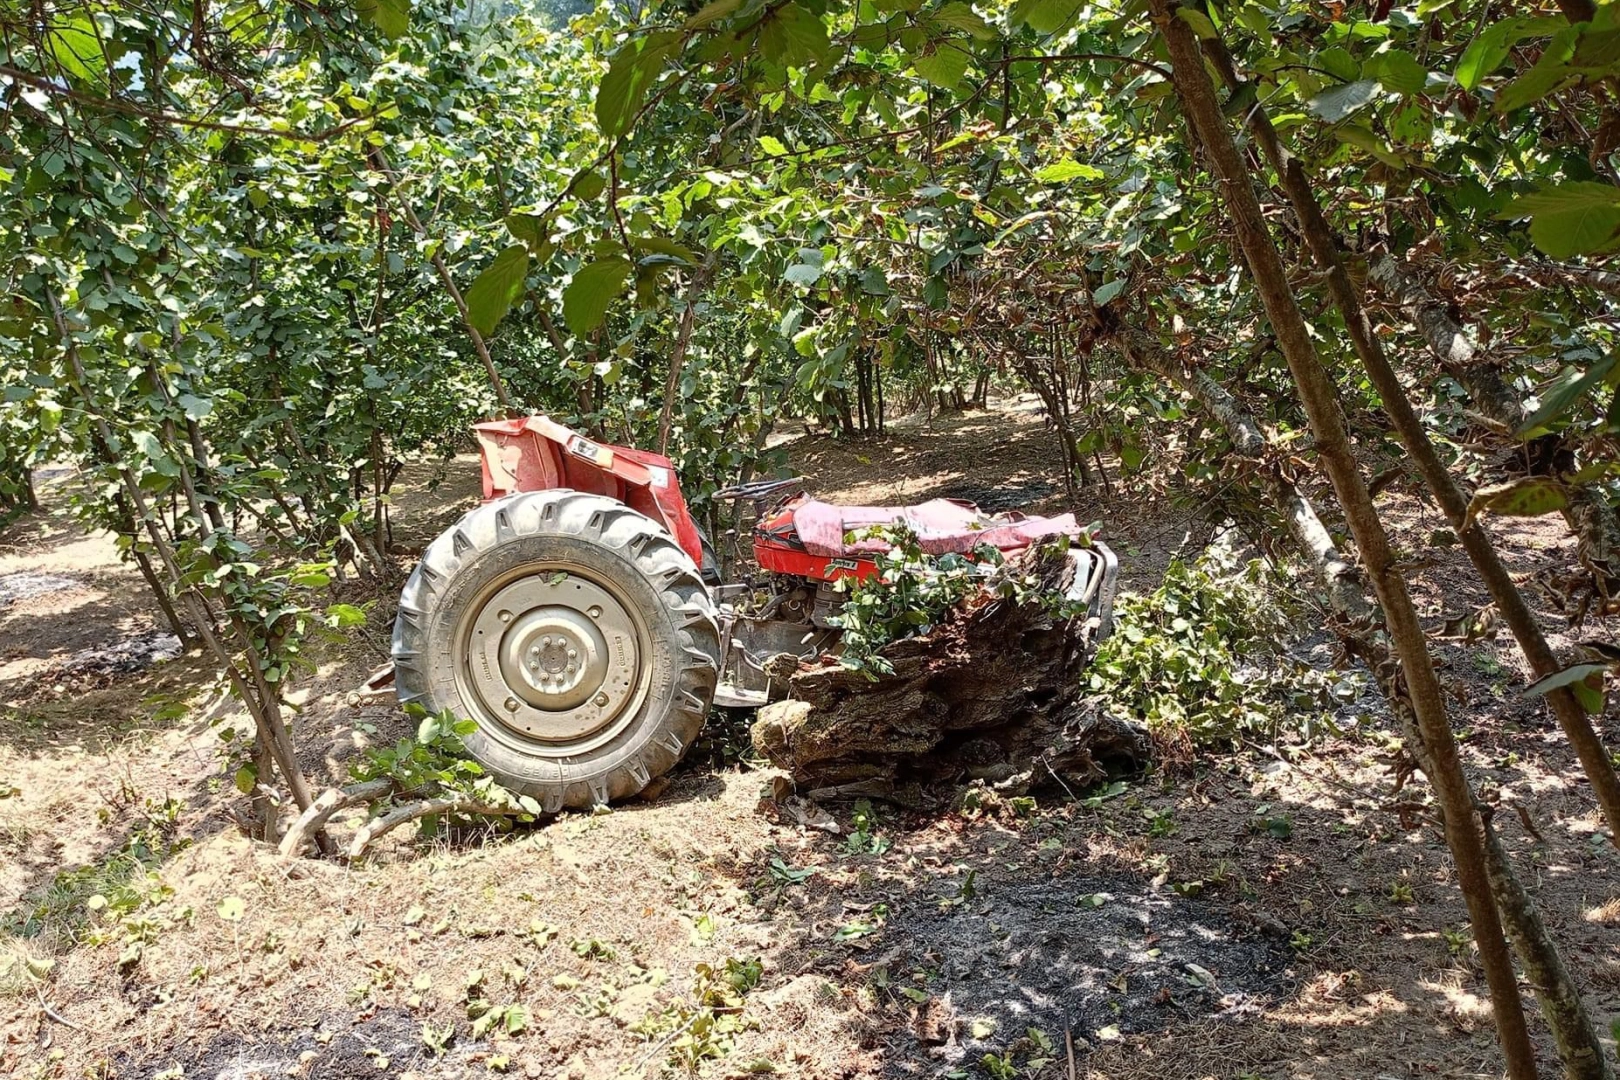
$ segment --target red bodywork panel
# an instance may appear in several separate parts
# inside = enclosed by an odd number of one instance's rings
[[[864,580],[877,572],[877,564],[872,559],[849,555],[822,555],[810,553],[800,540],[795,521],[795,513],[805,497],[799,496],[779,505],[760,519],[755,531],[753,548],[756,561],[760,568],[773,573],[806,578],[813,581],[831,581],[852,576],[857,581]]]
[[[671,461],[661,455],[595,442],[542,415],[474,424],[482,460],[484,497],[486,501],[516,492],[568,489],[605,495],[664,525],[686,553],[701,567],[703,560],[701,537],[683,498]]]
[[[986,515],[968,503],[938,499],[910,507],[844,507],[830,505],[800,494],[777,505],[763,516],[755,528],[754,555],[761,570],[821,582],[850,577],[863,581],[879,570],[873,555],[888,549],[883,540],[851,536],[872,525],[901,524],[913,530],[923,551],[969,553],[987,543],[1007,553],[1023,549],[1041,538],[1060,534],[1078,537],[1085,532],[1070,513],[1054,518],[1027,517],[1021,514]],[[483,465],[483,486],[485,501],[516,492],[569,489],[605,495],[663,524],[698,567],[703,565],[702,539],[683,497],[670,460],[657,454],[596,442],[542,415],[475,424]]]
[[[1028,516],[1016,512],[989,516],[970,503],[939,498],[908,507],[836,506],[800,494],[778,505],[763,517],[756,529],[754,544],[756,560],[763,569],[820,581],[851,577],[863,581],[879,570],[872,556],[890,549],[885,540],[862,534],[873,526],[903,526],[913,533],[921,550],[932,555],[955,553],[970,555],[983,545],[1011,554],[1045,538],[1061,535],[1080,538],[1087,533],[1071,513],[1049,518]]]

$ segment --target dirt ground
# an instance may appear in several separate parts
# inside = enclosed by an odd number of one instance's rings
[[[1035,804],[977,813],[914,813],[829,806],[836,833],[775,812],[771,772],[746,763],[744,718],[720,715],[659,798],[516,831],[390,841],[358,864],[283,859],[241,837],[221,730],[242,725],[200,661],[175,656],[140,578],[104,536],[84,536],[61,508],[66,475],[41,477],[48,509],[0,533],[0,1075],[32,1078],[467,1077],[843,1077],[1348,1078],[1498,1076],[1498,1056],[1449,856],[1415,789],[1392,791],[1389,733],[1370,697],[1343,738],[1259,746],[1092,792],[1043,791]],[[1555,724],[1521,694],[1525,670],[1508,639],[1439,643],[1469,770],[1500,799],[1503,836],[1606,1032],[1620,1012],[1620,855],[1599,834],[1595,805]],[[833,501],[909,502],[939,494],[1048,511],[1062,506],[1050,434],[1028,406],[899,424],[887,440],[852,444],[790,431],[777,437],[793,469]],[[342,781],[355,755],[404,731],[397,709],[350,698],[385,653],[394,593],[348,586],[343,599],[367,605],[365,632],[316,650],[317,666],[296,682],[297,736],[305,766],[322,785]],[[1129,588],[1150,589],[1174,553],[1195,554],[1215,526],[1116,481],[1115,494],[1077,508],[1120,550]],[[1413,592],[1434,629],[1485,603],[1457,548],[1430,544],[1439,515],[1398,483],[1381,496],[1403,549],[1420,554]],[[418,547],[477,499],[476,468],[469,459],[410,471],[398,498],[397,539]],[[1571,544],[1556,521],[1500,528],[1513,570],[1548,604]],[[1527,987],[1525,1001],[1548,1076],[1558,1071]],[[1590,619],[1577,636],[1612,638],[1612,627]],[[1620,746],[1612,706],[1604,736]]]

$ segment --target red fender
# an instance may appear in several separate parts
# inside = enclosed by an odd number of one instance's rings
[[[482,459],[483,491],[486,502],[515,492],[567,489],[606,495],[664,525],[697,566],[703,563],[701,536],[684,500],[671,460],[653,453],[596,442],[542,415],[474,424]]]

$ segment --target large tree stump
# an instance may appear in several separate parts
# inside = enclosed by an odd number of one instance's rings
[[[1086,695],[1084,669],[1094,650],[1090,629],[1082,621],[1056,618],[1038,596],[1062,595],[1069,562],[1056,552],[1039,566],[1042,583],[1036,598],[1023,603],[982,592],[924,636],[896,641],[882,650],[894,673],[877,676],[843,667],[830,656],[787,673],[789,699],[762,707],[751,733],[756,749],[788,772],[802,789],[835,789],[848,794],[889,795],[911,785],[980,780],[1005,793],[1019,794],[1048,781],[1084,786],[1146,762],[1150,743],[1142,727],[1111,715],[1103,703]]]

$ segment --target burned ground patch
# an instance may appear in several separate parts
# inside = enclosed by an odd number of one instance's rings
[[[0,575],[0,611],[19,601],[32,599],[83,587],[83,582],[76,578],[41,572],[23,571]]]
[[[114,1075],[129,1080],[148,1080],[180,1076],[205,1080],[267,1080],[296,1075],[312,1080],[338,1080],[367,1075],[395,1075],[431,1057],[421,1038],[421,1024],[402,1010],[382,1010],[359,1022],[347,1017],[333,1017],[315,1024],[271,1029],[255,1035],[223,1031],[168,1052],[145,1054],[130,1053],[113,1058]],[[465,1048],[446,1047],[449,1058],[465,1057]]]
[[[160,661],[172,659],[181,653],[181,642],[174,634],[154,628],[114,640],[107,644],[78,650],[61,663],[61,673],[65,675],[84,676],[126,674],[137,672]]]
[[[964,482],[951,485],[945,489],[943,497],[964,500],[974,503],[982,510],[994,513],[1026,509],[1032,505],[1057,494],[1059,489],[1049,481],[1037,479],[1021,483],[1009,483],[987,486]]]
[[[1068,1038],[1081,1057],[1095,1044],[1153,1031],[1188,1020],[1215,1017],[1241,1022],[1275,1003],[1295,981],[1286,945],[1234,924],[1221,905],[1154,887],[1148,880],[1126,876],[1072,874],[1054,878],[1007,879],[984,885],[963,884],[956,895],[910,900],[892,913],[884,929],[888,981],[917,1004],[910,1032],[896,1034],[887,1072],[893,1076],[930,1075],[939,1068],[981,1061],[986,1054],[1024,1061],[1045,1055],[1065,1056]]]

